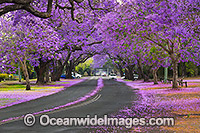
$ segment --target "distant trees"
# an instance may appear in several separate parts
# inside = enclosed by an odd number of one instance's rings
[[[118,60],[128,73],[132,72],[133,67],[136,65],[138,69],[137,71],[144,79],[146,82],[148,79],[148,72],[145,74],[143,71],[143,65],[147,65],[152,68],[154,77],[155,77],[157,69],[161,66],[165,66],[166,64],[164,60],[168,58],[167,66],[172,66],[173,74],[173,84],[172,88],[178,88],[177,79],[178,81],[178,63],[191,61],[198,65],[199,65],[200,54],[199,27],[197,22],[199,18],[198,6],[200,6],[200,2],[196,0],[191,1],[187,1],[187,2],[183,0],[170,2],[165,0],[161,1],[147,0],[138,0],[134,1],[129,1],[125,3],[118,7],[114,12],[106,14],[99,25],[101,32],[104,37],[106,46],[110,55],[114,60]],[[155,78],[155,82],[156,84],[156,78]],[[128,76],[130,79],[132,78]]]

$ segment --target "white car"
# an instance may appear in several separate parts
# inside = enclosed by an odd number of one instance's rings
[[[81,78],[83,76],[77,73],[75,73],[75,77],[77,78]]]
[[[135,80],[138,80],[139,75],[137,74],[133,74]]]
[[[134,80],[138,80],[138,76],[139,78],[138,74],[133,74],[134,78]],[[122,77],[121,78],[121,79],[125,79],[125,76],[124,76]]]
[[[117,75],[113,74],[110,74],[109,77],[111,79],[117,79]]]
[[[72,75],[76,78],[81,78],[83,76],[81,75],[77,73],[75,73],[75,77],[73,72],[72,71]]]
[[[124,76],[122,77],[121,78],[121,79],[125,79],[125,76]]]
[[[100,75],[103,76],[107,76],[106,72],[104,72]]]

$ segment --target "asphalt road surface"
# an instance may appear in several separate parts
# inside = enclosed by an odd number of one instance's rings
[[[100,92],[92,99],[86,101],[77,105],[67,108],[59,110],[54,111],[46,114],[50,117],[62,118],[69,117],[86,117],[86,115],[94,116],[95,114],[99,117],[103,117],[103,115],[108,115],[116,112],[125,106],[130,106],[132,101],[136,98],[136,96],[129,87],[122,83],[112,80],[104,79],[104,86]],[[46,97],[45,97],[25,103],[20,104],[0,110],[0,114],[1,120],[11,117],[23,115],[29,113],[35,112],[56,106],[62,105],[74,100],[90,91],[95,88],[97,84],[97,80],[88,80],[86,81],[68,88],[65,90],[56,94]],[[28,127],[24,124],[23,120],[19,120],[0,125],[0,133],[40,133],[47,133],[45,132],[52,133],[80,133],[89,132],[92,131],[84,127],[78,127],[56,126],[41,126],[39,123],[39,118],[41,115],[36,116],[36,123],[33,127]]]

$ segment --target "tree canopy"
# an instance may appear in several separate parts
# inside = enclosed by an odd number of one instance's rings
[[[147,81],[151,72],[155,78],[157,72],[160,67],[171,67],[173,71],[173,88],[177,88],[178,68],[178,63],[185,62],[191,62],[199,66],[200,52],[200,14],[200,2],[196,0],[187,1],[183,0],[176,1],[172,0],[125,0],[122,1],[108,0],[28,0],[1,0],[0,5],[0,39],[0,43],[1,47],[0,52],[1,59],[0,60],[0,71],[6,73],[16,71],[15,65],[18,61],[22,65],[24,74],[28,82],[27,64],[33,66],[37,74],[37,83],[49,82],[45,76],[49,77],[49,71],[53,81],[60,80],[60,76],[65,69],[67,76],[72,79],[71,73],[79,63],[83,63],[89,58],[96,56],[94,62],[99,63],[109,57],[119,70],[122,76],[124,72],[129,79],[133,79],[133,73],[138,73],[140,77]],[[156,77],[154,82],[156,83]]]

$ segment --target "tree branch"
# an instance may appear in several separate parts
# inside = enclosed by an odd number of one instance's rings
[[[91,46],[95,44],[100,44],[104,41],[97,41],[99,42],[94,42],[87,45],[87,46]]]
[[[1,0],[0,3],[1,4],[5,3],[9,3],[22,4],[30,4],[31,2],[31,0]]]
[[[88,1],[89,7],[93,10],[106,10],[102,8],[95,8],[91,5],[91,1],[89,0]]]
[[[55,5],[57,9],[58,6],[58,8],[63,10],[66,9],[71,10],[72,8],[73,7],[69,7],[65,5],[66,6],[62,6],[58,4],[58,0],[56,0],[56,5]]]
[[[18,9],[23,9],[23,5],[17,4],[13,5],[9,5],[2,8],[0,8],[0,16],[2,16],[2,15],[7,13],[11,11],[20,10]]]
[[[48,0],[47,11],[45,12],[41,12],[37,10],[30,5],[32,1],[33,0],[4,0],[0,2],[0,4],[7,3],[14,3],[14,5],[8,5],[0,9],[0,16],[11,11],[13,11],[23,9],[29,12],[35,16],[42,18],[47,18],[51,17],[52,8],[53,0]]]
[[[25,10],[29,12],[35,16],[42,18],[47,18],[51,17],[52,7],[53,0],[48,0],[47,11],[48,12],[40,12],[36,10],[36,9],[29,5],[25,6],[24,7]]]
[[[77,3],[80,3],[84,1],[85,0],[73,0]]]
[[[162,48],[167,52],[170,54],[170,51],[165,47],[161,44],[155,41],[149,37],[148,36],[144,36],[145,38],[151,41],[156,44]]]

